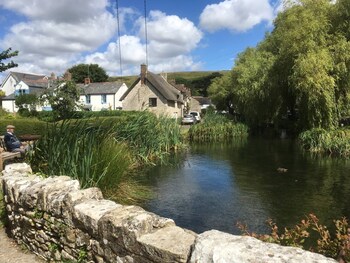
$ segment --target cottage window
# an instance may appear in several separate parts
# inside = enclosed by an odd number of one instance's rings
[[[149,98],[149,107],[157,107],[157,98]]]
[[[87,104],[91,104],[91,95],[86,95],[86,102]]]
[[[101,96],[101,104],[106,104],[107,102],[107,96],[108,95],[104,94],[102,95]]]

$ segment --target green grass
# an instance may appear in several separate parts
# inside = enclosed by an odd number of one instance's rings
[[[248,136],[248,128],[246,125],[239,123],[235,123],[226,117],[222,115],[212,114],[207,114],[203,119],[201,123],[191,126],[188,132],[188,137],[190,141],[197,142],[227,141],[229,140],[245,138]]]
[[[150,164],[163,159],[164,155],[168,154],[172,151],[175,151],[183,146],[180,128],[176,120],[164,116],[158,117],[151,113],[143,112],[143,113],[130,120],[125,124],[116,126],[116,134],[118,141],[126,142],[133,150],[134,152],[142,162]]]
[[[29,156],[30,163],[34,171],[43,173],[49,175],[66,175],[79,180],[83,188],[94,186],[104,187],[108,185],[118,184],[127,168],[132,164],[132,157],[126,145],[116,142],[113,131],[113,127],[109,130],[102,126],[94,123],[92,124],[84,120],[77,121],[66,121],[49,125],[44,133],[34,146],[34,149]]]
[[[304,132],[299,135],[299,140],[303,148],[311,152],[319,153],[323,153],[331,155],[335,155],[343,157],[348,158],[350,157],[350,128],[345,128],[329,131],[320,128],[316,128]]]

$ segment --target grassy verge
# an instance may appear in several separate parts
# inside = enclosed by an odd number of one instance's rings
[[[350,157],[350,128],[345,128],[329,131],[320,128],[316,128],[304,132],[300,134],[299,139],[303,148],[311,152],[319,153],[323,153],[331,155],[335,155],[343,157],[348,158]]]

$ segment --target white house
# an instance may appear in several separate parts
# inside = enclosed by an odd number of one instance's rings
[[[54,76],[48,77],[44,75],[38,74],[28,73],[14,72],[10,72],[6,77],[1,86],[1,90],[5,92],[5,96],[2,100],[2,108],[10,112],[17,112],[18,108],[15,105],[15,96],[22,94],[40,94],[46,90],[50,86],[50,81]],[[39,107],[37,110],[41,110]]]
[[[53,89],[57,82],[56,76],[52,73],[50,78],[44,75],[15,72],[10,72],[3,82],[1,89],[5,92],[5,96],[2,100],[2,108],[10,112],[17,112],[18,110],[15,104],[15,99],[17,95],[24,94],[35,94],[39,96],[45,92],[48,88]],[[124,83],[114,82],[91,83],[87,77],[85,84],[77,84],[81,92],[80,101],[85,109],[94,111],[105,110],[111,110],[120,109],[122,106],[120,99],[122,95],[126,92],[127,87]],[[36,111],[50,110],[49,104],[44,106],[38,106]],[[66,73],[62,81],[70,79],[69,74]]]
[[[85,84],[76,84],[81,90],[80,101],[83,106],[85,110],[97,111],[104,110],[114,110],[122,108],[122,103],[120,99],[127,90],[128,89],[125,83],[117,82],[109,82],[91,83],[88,81],[86,81]]]

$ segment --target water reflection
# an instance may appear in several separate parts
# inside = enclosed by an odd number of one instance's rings
[[[311,212],[315,213],[320,219],[329,224],[332,219],[344,216],[350,217],[350,211],[347,205],[350,196],[349,161],[329,158],[314,158],[300,150],[294,142],[289,140],[274,140],[250,139],[245,142],[237,144],[221,144],[193,145],[187,152],[177,157],[177,165],[155,167],[146,173],[147,184],[153,186],[156,197],[144,204],[146,209],[163,216],[173,218],[178,225],[198,232],[202,232],[209,229],[216,229],[233,233],[239,233],[235,226],[236,221],[246,222],[252,230],[262,233],[267,231],[265,222],[268,218],[272,218],[281,226],[289,226],[294,225],[305,215]],[[279,166],[289,170],[285,173],[277,172]]]

